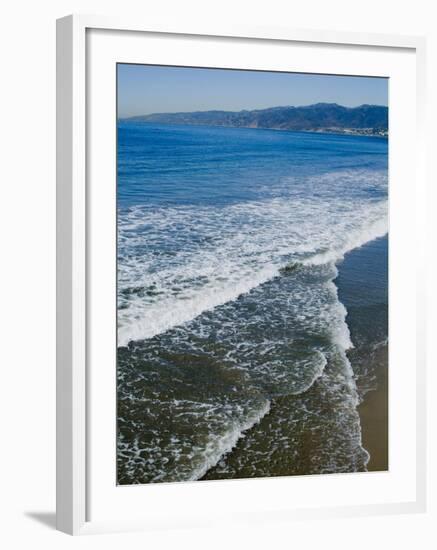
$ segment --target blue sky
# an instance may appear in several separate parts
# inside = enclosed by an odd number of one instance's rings
[[[347,106],[366,104],[388,105],[388,79],[379,78],[251,71],[174,67],[122,64],[118,64],[118,117],[124,117],[161,112],[200,111],[213,109],[238,111],[288,105],[300,106],[323,102],[336,103]]]

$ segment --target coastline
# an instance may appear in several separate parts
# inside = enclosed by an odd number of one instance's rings
[[[129,120],[147,122],[154,124],[191,125],[260,129],[286,130],[319,133],[327,133],[355,135],[371,135],[388,136],[388,107],[384,105],[374,105],[364,104],[353,107],[349,107],[335,103],[319,103],[310,105],[296,106],[277,106],[258,109],[245,109],[237,111],[219,109],[195,111],[158,112],[146,114],[138,114],[124,118]]]
[[[388,240],[387,236],[370,242],[363,246],[348,253],[342,263],[338,265],[339,277],[335,282],[338,287],[340,300],[348,310],[346,321],[355,347],[347,352],[355,376],[360,402],[357,408],[360,417],[362,446],[370,455],[367,471],[388,471],[388,359],[387,326],[386,308],[387,278],[387,260]]]
[[[218,128],[252,130],[272,131],[311,134],[318,134],[346,136],[361,137],[365,137],[385,139],[389,139],[389,133],[380,134],[376,133],[370,133],[356,129],[347,128],[343,129],[295,129],[289,128],[267,127],[243,126],[220,125],[216,124],[188,123],[183,123],[153,122],[142,120],[137,120],[133,118],[119,118],[116,123],[129,123],[153,125],[164,125],[190,127]]]

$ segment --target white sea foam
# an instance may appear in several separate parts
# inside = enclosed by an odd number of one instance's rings
[[[245,432],[259,423],[270,410],[270,401],[260,398],[256,402],[246,403],[235,403],[226,407],[222,403],[176,400],[172,402],[160,401],[159,409],[168,412],[173,420],[173,433],[166,441],[166,445],[162,447],[162,432],[155,428],[155,436],[145,444],[141,441],[143,433],[137,423],[136,427],[140,431],[134,438],[127,441],[121,435],[118,440],[118,454],[123,458],[125,474],[135,479],[138,469],[143,473],[147,472],[148,482],[177,481],[193,481],[199,479],[225,455],[231,451]],[[205,433],[193,441],[191,446],[188,446],[184,436],[194,424],[199,432],[208,428],[207,438]],[[157,409],[151,409],[151,403],[140,399],[138,403],[153,415]],[[177,431],[182,424],[184,426],[182,434]],[[130,397],[131,407],[137,399]]]
[[[322,252],[304,260],[302,263],[309,265],[321,265],[333,261],[335,262],[342,259],[345,254],[370,242],[387,234],[388,228],[388,224],[386,216],[384,216],[379,219],[369,221],[369,225],[359,230],[348,235],[344,242],[334,245],[332,249],[325,252]]]
[[[129,319],[123,324],[125,318],[124,311],[120,315],[121,321],[118,335],[119,345],[125,345],[131,340],[148,338],[161,333],[175,326],[180,325],[195,318],[202,313],[235,299],[278,274],[278,269],[273,266],[267,266],[258,272],[253,273],[249,280],[217,281],[216,285],[209,285],[200,292],[189,295],[176,299],[172,296],[167,296],[161,300],[148,305],[146,312],[139,301],[135,304],[131,304],[129,308]]]
[[[194,481],[199,479],[205,475],[207,471],[218,463],[227,453],[231,452],[239,440],[244,434],[244,432],[252,428],[261,421],[263,417],[269,413],[270,409],[270,402],[266,402],[264,406],[259,411],[252,411],[242,423],[235,423],[230,426],[226,432],[216,437],[212,437],[206,446],[202,451],[203,458],[203,462],[194,469],[186,480],[190,481]]]
[[[384,188],[386,181],[386,173],[363,172],[354,175],[341,173],[325,175],[327,192],[314,198],[309,195],[313,186],[316,190],[318,182],[310,179],[290,184],[290,190],[285,198],[256,202],[250,202],[224,207],[190,207],[151,209],[146,207],[136,207],[119,214],[119,266],[118,279],[119,289],[118,340],[119,346],[126,346],[129,341],[148,338],[189,321],[206,311],[236,299],[279,274],[281,268],[292,262],[310,265],[319,265],[340,260],[347,252],[387,233],[387,203],[384,197],[378,200],[360,195],[359,190],[368,184],[371,177],[374,186]],[[354,192],[346,194],[343,199],[338,200],[338,187],[355,184]]]

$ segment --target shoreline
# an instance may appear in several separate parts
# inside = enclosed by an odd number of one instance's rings
[[[353,370],[360,399],[357,409],[360,418],[362,446],[369,454],[369,460],[367,464],[367,471],[388,471],[389,453],[388,444],[388,346],[386,329],[378,334],[374,333],[370,340],[362,337],[379,325],[379,332],[385,324],[380,316],[385,293],[381,290],[384,285],[384,273],[379,271],[387,251],[387,236],[371,241],[360,247],[349,252],[338,267],[339,273],[336,283],[339,293],[339,298],[347,310],[346,323],[349,329],[352,341],[356,345],[347,354]],[[362,276],[360,272],[371,274]],[[363,295],[367,296],[363,303]]]
[[[232,129],[256,130],[286,132],[294,133],[336,135],[342,136],[365,137],[387,139],[389,138],[389,134],[379,134],[362,132],[354,129],[348,128],[343,131],[339,128],[337,132],[332,129],[301,129],[266,127],[242,126],[228,126],[224,125],[202,124],[187,123],[187,124],[178,123],[152,122],[141,120],[137,120],[129,118],[122,118],[117,120],[117,123],[128,123],[152,125],[174,126],[193,127],[219,128]]]

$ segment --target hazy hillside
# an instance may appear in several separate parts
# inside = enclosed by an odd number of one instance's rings
[[[249,111],[245,110],[237,112],[227,111],[205,111],[170,113],[161,113],[132,117],[128,119],[148,123],[204,125],[234,127],[276,129],[304,131],[334,132],[375,135],[386,135],[388,131],[388,108],[384,106],[372,105],[362,105],[358,107],[350,108],[336,104],[326,103],[319,103],[314,105],[298,107],[288,106]]]

